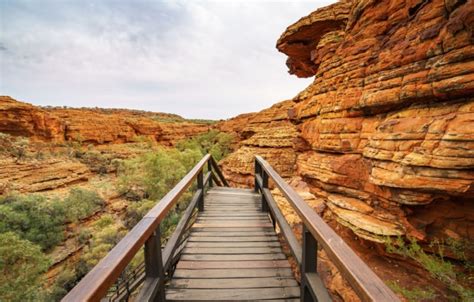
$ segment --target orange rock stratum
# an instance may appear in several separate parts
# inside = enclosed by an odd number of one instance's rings
[[[208,131],[211,128],[207,125],[189,122],[177,115],[162,113],[157,113],[134,110],[119,109],[63,108],[59,107],[47,108],[42,108],[25,103],[17,101],[7,96],[0,96],[0,132],[20,136],[28,137],[34,140],[47,141],[76,141],[81,143],[98,145],[100,144],[133,142],[141,138],[147,138],[155,141],[163,145],[171,145],[184,138]]]

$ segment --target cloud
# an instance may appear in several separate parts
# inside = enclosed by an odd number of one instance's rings
[[[53,105],[113,107],[132,108],[175,113],[194,118],[227,118],[242,113],[260,110],[278,101],[291,98],[308,85],[311,80],[296,78],[287,74],[286,57],[275,49],[276,40],[287,26],[319,7],[333,1],[86,1],[5,1],[0,2],[1,15],[0,56],[0,93],[37,104]]]

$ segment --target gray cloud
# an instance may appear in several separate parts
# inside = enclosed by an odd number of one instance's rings
[[[0,93],[36,104],[47,105],[122,107],[177,113],[187,117],[212,118],[227,118],[244,112],[257,111],[283,99],[291,98],[309,84],[310,80],[298,79],[287,74],[285,63],[286,57],[275,50],[275,42],[287,26],[317,8],[333,1],[115,1],[4,1],[0,2],[1,15]]]

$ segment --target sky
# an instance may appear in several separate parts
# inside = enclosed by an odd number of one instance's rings
[[[271,1],[259,0],[212,1],[184,0],[180,1],[32,0],[0,0],[0,95],[8,95],[18,100],[39,105],[82,107],[126,108],[178,114],[188,118],[225,119],[242,113],[259,111],[277,102],[293,97],[310,83],[313,79],[301,79],[288,74],[285,55],[276,50],[275,43],[286,27],[318,8],[334,2],[326,0],[300,1]]]

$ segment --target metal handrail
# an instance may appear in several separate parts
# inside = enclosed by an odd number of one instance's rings
[[[326,291],[317,273],[317,245],[320,244],[333,262],[358,295],[364,301],[401,301],[384,283],[354,252],[308,204],[304,201],[262,157],[256,155],[255,162],[255,190],[262,193],[262,210],[268,211],[273,220],[277,222],[289,244],[291,250],[300,267],[301,275],[301,301],[325,301],[329,299]],[[273,180],[275,185],[283,194],[300,217],[303,223],[303,247],[299,247],[287,223],[275,202],[268,187],[269,177]]]
[[[211,155],[207,153],[187,175],[154,206],[132,229],[61,301],[98,301],[106,295],[109,288],[113,285],[127,265],[143,246],[145,246],[145,266],[146,276],[143,288],[139,295],[145,300],[164,299],[164,269],[171,264],[170,258],[172,258],[177,245],[181,238],[186,225],[196,205],[201,211],[204,206],[204,189],[206,185],[212,186],[212,168],[216,171],[222,183],[227,184]],[[161,251],[160,228],[161,222],[183,194],[190,186],[196,178],[198,188],[180,222],[165,248]],[[207,163],[208,171],[204,178],[203,169]]]

